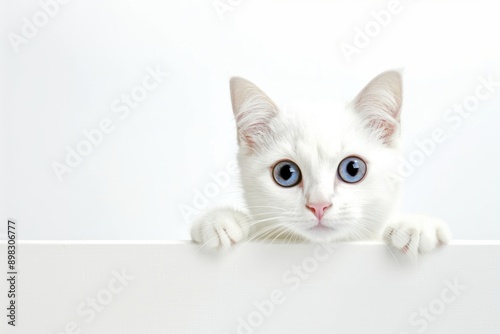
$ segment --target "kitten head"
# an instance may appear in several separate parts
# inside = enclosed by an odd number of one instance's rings
[[[241,78],[232,78],[230,82],[232,105],[236,121],[239,149],[238,157],[245,197],[254,227],[262,234],[276,232],[284,236],[292,235],[319,242],[364,239],[373,237],[380,233],[398,198],[398,188],[392,173],[396,166],[398,154],[400,124],[399,119],[402,100],[402,82],[400,73],[395,71],[381,73],[368,84],[349,105],[310,106],[293,115],[282,112],[270,98],[251,82]]]

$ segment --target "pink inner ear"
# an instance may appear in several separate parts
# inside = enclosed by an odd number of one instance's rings
[[[263,137],[265,134],[269,133],[269,128],[267,123],[261,120],[256,120],[256,122],[251,124],[247,124],[245,128],[241,127],[239,131],[243,140],[247,143],[248,147],[254,150],[257,146],[257,141],[259,137]]]
[[[253,142],[251,137],[247,135],[244,136],[246,142],[249,148],[254,149],[255,147],[255,143]]]
[[[380,131],[380,138],[383,140],[384,144],[391,144],[392,142],[393,137],[396,133],[397,132],[397,128],[395,123],[387,120],[381,119],[377,119],[375,120],[371,120],[369,123],[369,127],[376,130]]]

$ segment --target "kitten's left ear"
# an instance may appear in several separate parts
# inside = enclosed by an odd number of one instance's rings
[[[360,114],[368,129],[386,145],[393,146],[399,138],[400,122],[400,114],[402,103],[402,79],[400,71],[387,71],[380,74],[369,82],[358,95],[353,102],[354,109]]]

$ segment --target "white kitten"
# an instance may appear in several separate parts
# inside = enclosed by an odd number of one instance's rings
[[[318,107],[291,116],[281,112],[268,96],[252,83],[242,78],[232,78],[230,82],[232,104],[237,126],[239,150],[238,157],[247,208],[247,212],[226,208],[211,210],[194,223],[191,233],[193,239],[209,248],[226,248],[246,238],[285,238],[318,242],[331,242],[373,239],[383,240],[396,248],[413,252],[427,252],[449,241],[451,235],[446,225],[440,220],[423,216],[397,216],[394,212],[398,205],[399,197],[399,183],[395,173],[398,163],[400,136],[400,113],[402,101],[402,80],[399,72],[389,71],[379,75],[368,84],[349,105],[330,106],[328,111]]]

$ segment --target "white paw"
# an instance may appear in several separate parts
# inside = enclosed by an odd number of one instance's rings
[[[406,252],[410,252],[415,254],[420,253],[426,253],[431,251],[440,245],[447,244],[451,238],[451,234],[447,225],[441,220],[436,218],[420,215],[408,215],[397,219],[390,223],[384,234],[384,238],[387,244]]]
[[[193,240],[203,245],[201,247],[228,249],[234,244],[246,238],[249,233],[249,224],[248,220],[244,214],[233,209],[226,208],[224,209],[215,209],[206,213],[202,217],[195,221],[191,229],[191,236]]]

